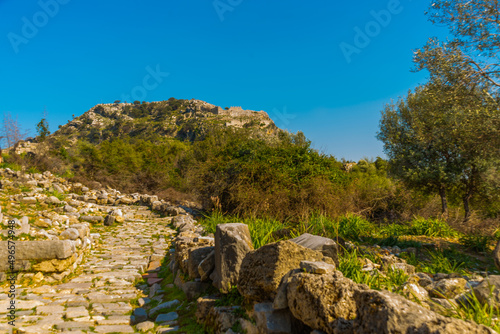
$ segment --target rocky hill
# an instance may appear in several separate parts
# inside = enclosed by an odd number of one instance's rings
[[[136,137],[146,139],[152,139],[158,136],[164,136],[187,140],[194,140],[202,136],[211,126],[234,127],[241,127],[254,129],[259,133],[271,135],[279,130],[265,111],[258,111],[244,110],[240,107],[223,108],[200,100],[177,100],[171,97],[169,100],[149,103],[130,103],[98,104],[82,115],[73,119],[54,133],[52,137],[64,138],[73,141],[80,139],[85,139],[93,143],[97,143],[110,138]]]

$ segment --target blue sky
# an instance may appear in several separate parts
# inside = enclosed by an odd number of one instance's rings
[[[99,103],[110,103],[118,99],[157,101],[173,97],[185,99],[197,98],[221,106],[241,106],[246,109],[266,110],[278,126],[294,132],[303,131],[319,151],[352,160],[383,155],[382,144],[375,139],[381,110],[384,105],[426,80],[426,73],[411,73],[413,50],[423,46],[429,37],[445,35],[444,30],[431,24],[423,14],[430,2],[421,0],[357,1],[309,1],[221,0],[151,1],[111,0],[104,1],[52,0],[30,1],[0,0],[0,75],[0,113],[7,112],[17,116],[22,127],[31,130],[31,135],[46,108],[51,131]]]

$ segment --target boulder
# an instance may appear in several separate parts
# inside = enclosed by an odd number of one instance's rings
[[[288,306],[293,316],[312,328],[321,330],[327,333],[334,333],[341,330],[349,330],[352,326],[350,321],[356,317],[356,304],[353,298],[355,291],[369,289],[364,285],[360,285],[345,277],[338,270],[330,274],[319,275],[315,274],[300,272],[291,275],[287,285],[287,294]]]
[[[314,250],[319,251],[325,256],[332,258],[337,266],[339,265],[338,258],[338,244],[333,240],[328,238],[315,235],[312,235],[308,233],[305,233],[300,236],[296,238],[289,240],[295,243],[304,247]]]
[[[240,269],[242,262],[245,257],[253,248],[252,242],[249,230],[247,224],[235,223],[230,224],[221,224],[216,226],[215,243],[215,268],[211,277],[213,281],[213,285],[223,293],[228,293],[233,285],[238,283]]]
[[[324,256],[321,252],[312,250],[290,241],[281,241],[269,244],[247,254],[241,264],[240,275],[238,283],[238,289],[241,295],[245,297],[248,301],[255,301],[259,302],[268,301],[272,301],[276,295],[278,287],[283,276],[292,269],[299,269],[301,261],[323,261],[330,264],[334,264],[332,259]]]
[[[387,333],[408,333],[431,334],[437,333],[444,334],[469,333],[472,334],[494,334],[496,332],[488,327],[454,318],[444,317],[408,300],[401,296],[387,291],[365,290],[357,290],[354,294],[354,298],[356,302],[357,314],[354,324],[354,333],[358,334]]]

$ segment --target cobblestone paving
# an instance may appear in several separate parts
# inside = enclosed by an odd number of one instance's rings
[[[96,233],[93,248],[82,265],[66,283],[54,285],[18,286],[16,302],[17,311],[16,327],[20,333],[57,333],[61,332],[76,333],[92,332],[101,333],[135,333],[134,329],[131,325],[131,315],[134,308],[133,302],[144,295],[138,284],[142,273],[157,266],[168,250],[171,236],[175,232],[167,227],[167,219],[156,218],[145,208],[137,207],[135,213],[137,217],[142,215],[141,219],[130,221],[111,227],[93,229],[92,233]],[[11,326],[7,324],[6,310],[9,300],[6,293],[0,294],[0,333],[10,333]]]

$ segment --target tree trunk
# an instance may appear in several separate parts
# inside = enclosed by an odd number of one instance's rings
[[[444,186],[441,186],[439,190],[439,194],[441,198],[442,206],[442,217],[445,219],[449,218],[448,217],[448,213],[447,200],[445,188]]]
[[[470,208],[469,204],[470,200],[470,196],[468,194],[463,197],[464,210],[465,210],[464,222],[468,222],[470,217]]]
[[[472,197],[475,190],[475,176],[476,170],[477,169],[473,168],[467,183],[466,182],[466,187],[465,191],[466,191],[463,197],[464,211],[465,211],[464,222],[468,222],[470,218],[471,213],[470,210],[470,200]]]

